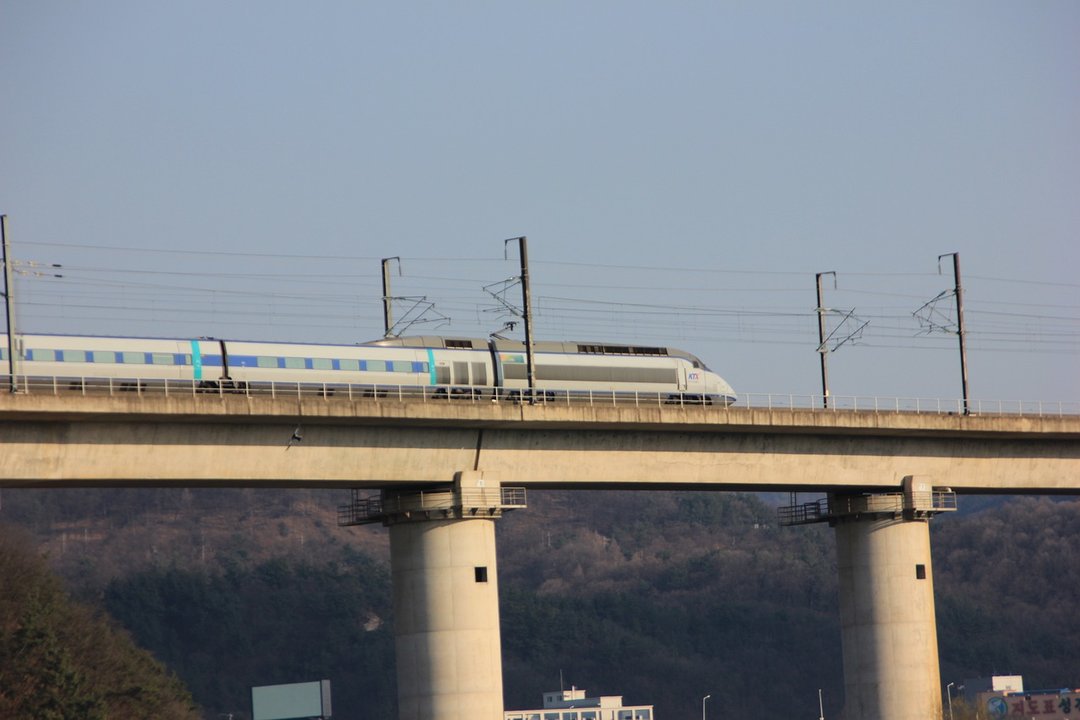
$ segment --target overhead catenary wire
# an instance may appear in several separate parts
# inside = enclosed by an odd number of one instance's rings
[[[22,316],[30,323],[47,320],[55,328],[67,320],[111,321],[122,315],[127,323],[198,325],[200,313],[216,324],[292,326],[302,327],[369,327],[374,338],[379,315],[377,257],[345,254],[254,253],[216,250],[140,248],[48,242],[20,243],[65,265],[63,280],[20,276]],[[585,273],[586,278],[550,277],[538,270],[534,285],[535,319],[540,337],[616,337],[680,337],[755,342],[791,339],[794,346],[812,340],[815,312],[788,280],[810,274],[786,269],[691,268],[532,260],[535,268]],[[1080,317],[1071,316],[1073,293],[1055,297],[1080,285],[1037,279],[1016,279],[971,275],[968,284],[1042,287],[1049,292],[1038,299],[1017,292],[1012,300],[968,291],[965,303],[972,346],[989,351],[1077,352]],[[479,287],[506,276],[514,264],[500,258],[404,257],[409,269],[394,294],[428,297],[453,320],[452,332],[482,337],[497,327],[498,309]],[[933,273],[843,271],[852,282],[835,293],[837,298],[856,297],[859,315],[874,321],[859,345],[922,349],[938,341],[918,336],[910,308],[942,288],[923,295],[909,287],[912,281],[931,289],[941,278]],[[733,278],[710,285],[693,278]],[[162,267],[162,257],[176,256],[173,266]],[[214,260],[228,258],[227,268]]]

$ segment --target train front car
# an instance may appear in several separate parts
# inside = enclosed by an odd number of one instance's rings
[[[536,386],[540,398],[547,400],[595,401],[597,393],[634,402],[647,401],[650,395],[667,404],[729,404],[734,401],[734,393],[726,382],[706,368],[699,359],[687,352],[673,348],[578,341],[540,341],[534,343]],[[512,399],[527,391],[525,344],[518,341],[494,340],[492,344],[498,378],[508,397]]]
[[[670,355],[678,357],[687,363],[685,396],[690,402],[695,401],[699,398],[706,404],[717,404],[725,406],[730,406],[738,400],[734,390],[726,380],[712,371],[696,356],[688,352],[668,347],[667,351]]]

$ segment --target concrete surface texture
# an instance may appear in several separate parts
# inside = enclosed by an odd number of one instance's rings
[[[0,396],[0,484],[9,486],[88,485],[246,485],[383,487],[416,482],[450,482],[453,470],[474,469],[489,472],[506,484],[536,487],[722,487],[731,489],[896,488],[905,474],[925,475],[959,491],[1066,492],[1080,491],[1080,416],[964,416],[932,414],[661,407],[527,406],[499,403],[329,402],[320,398],[97,396]]]
[[[400,720],[464,720],[474,718],[501,718],[503,708],[497,574],[494,519],[477,519],[401,521],[390,526],[390,539]]]
[[[836,524],[841,627],[846,699],[844,716],[864,720],[933,720],[942,718],[942,709],[928,522],[924,520],[849,518]]]

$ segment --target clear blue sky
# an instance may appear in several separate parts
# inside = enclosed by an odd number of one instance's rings
[[[950,265],[938,276],[938,254],[961,253],[974,398],[1080,399],[1080,2],[427,2],[0,2],[0,212],[8,214],[17,260],[64,263],[64,279],[20,275],[16,285],[22,330],[352,342],[381,335],[378,258],[404,257],[394,293],[428,296],[453,323],[438,332],[483,336],[502,324],[480,287],[516,274],[516,255],[503,262],[503,238],[528,235],[540,337],[665,343],[692,349],[741,391],[819,393],[813,273],[835,269],[838,286],[826,285],[826,305],[869,319],[859,344],[842,346],[830,359],[835,394],[957,397],[960,371],[955,336],[921,334],[911,312],[952,284]]]

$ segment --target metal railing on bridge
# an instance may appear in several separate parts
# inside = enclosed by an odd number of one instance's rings
[[[397,519],[452,517],[474,516],[493,517],[505,511],[526,507],[526,491],[524,487],[497,486],[490,488],[439,488],[428,491],[421,490],[402,494],[387,495],[356,489],[352,490],[349,504],[338,506],[338,526],[351,526],[376,523]]]
[[[1007,415],[1036,417],[1080,415],[1080,401],[970,400],[967,414],[961,399],[829,395],[827,404],[821,395],[743,392],[735,402],[693,394],[664,391],[660,392],[542,389],[532,398],[524,391],[503,388],[415,385],[383,385],[346,383],[260,382],[212,382],[183,379],[104,377],[20,376],[17,384],[18,392],[31,395],[82,396],[105,395],[127,397],[189,396],[199,398],[223,396],[239,396],[281,399],[320,398],[330,401],[363,402],[464,402],[481,403],[504,402],[543,405],[633,406],[642,407],[705,407],[720,411],[731,409],[759,409],[827,413],[905,413],[943,415]],[[0,380],[0,392],[10,392],[9,378]]]
[[[932,490],[891,493],[839,493],[811,501],[777,508],[778,525],[791,526],[834,521],[840,518],[855,516],[898,516],[907,513],[920,516],[957,511],[957,497],[955,492],[946,488],[936,488]]]

